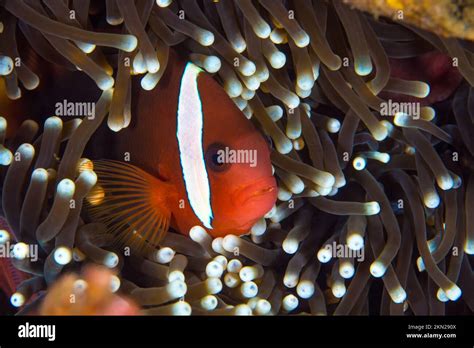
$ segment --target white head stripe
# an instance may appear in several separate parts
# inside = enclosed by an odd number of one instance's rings
[[[210,185],[206,168],[203,151],[203,118],[202,105],[198,90],[197,81],[198,74],[203,70],[191,63],[187,63],[182,77],[178,100],[177,123],[177,136],[180,159],[184,182],[188,198],[192,209],[194,213],[206,228],[212,229],[211,223],[213,216],[211,205],[210,190]]]

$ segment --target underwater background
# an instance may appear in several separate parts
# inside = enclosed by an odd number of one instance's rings
[[[83,315],[423,315],[472,314],[474,307],[474,62],[473,5],[448,1],[318,0],[5,0],[0,2],[0,169],[2,217],[0,235],[0,314]]]

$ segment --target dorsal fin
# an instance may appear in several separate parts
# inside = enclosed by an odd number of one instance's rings
[[[171,212],[165,203],[171,185],[163,182],[137,167],[124,162],[109,160],[93,161],[94,170],[98,177],[98,181],[87,198],[89,208],[88,210],[93,220],[97,222],[102,222],[108,226],[108,231],[114,235],[116,243],[122,246],[128,246],[132,249],[141,252],[145,249],[154,248],[158,245],[168,230],[171,218]]]

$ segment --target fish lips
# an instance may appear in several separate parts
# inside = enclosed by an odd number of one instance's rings
[[[237,208],[243,208],[244,210],[254,212],[255,217],[259,217],[268,212],[276,201],[277,193],[277,186],[274,176],[259,179],[235,191],[233,195],[234,199],[233,200]]]

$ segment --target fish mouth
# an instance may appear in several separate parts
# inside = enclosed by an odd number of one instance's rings
[[[231,197],[234,208],[234,211],[226,222],[231,226],[232,233],[239,235],[248,232],[258,219],[259,219],[271,209],[275,202],[277,197],[277,187],[275,178],[272,176],[259,179],[234,191],[233,195]]]
[[[272,194],[276,192],[276,186],[269,186],[267,187],[262,189],[256,192],[250,197],[246,200],[249,201],[251,201],[255,199],[259,199],[263,197],[265,197],[270,194]]]
[[[268,200],[272,196],[276,197],[277,189],[276,182],[274,177],[266,177],[256,181],[249,185],[247,185],[242,188],[237,190],[234,194],[236,204],[241,205],[263,203]],[[271,202],[272,205],[275,202]]]

